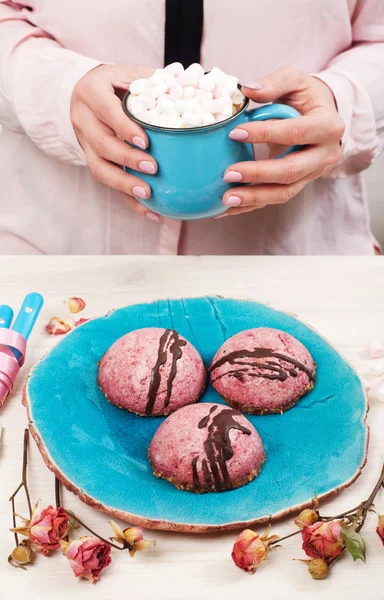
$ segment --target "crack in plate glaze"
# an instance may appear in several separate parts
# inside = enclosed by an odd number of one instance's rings
[[[149,304],[135,305],[116,310],[107,316],[91,320],[71,332],[32,369],[22,398],[27,407],[31,431],[48,466],[81,500],[116,517],[151,528],[191,532],[204,532],[238,528],[284,516],[309,505],[314,492],[320,497],[327,497],[349,485],[357,478],[366,461],[369,431],[366,424],[367,402],[359,377],[353,369],[325,339],[296,318],[253,301],[203,297],[178,300],[162,300]],[[197,346],[207,368],[223,340],[223,333],[229,337],[245,329],[262,326],[280,329],[294,335],[308,348],[317,364],[317,380],[314,390],[299,401],[297,405],[282,415],[248,416],[262,437],[267,457],[259,477],[244,487],[232,491],[201,495],[180,491],[165,481],[154,477],[147,456],[148,445],[163,418],[137,416],[117,408],[106,401],[96,382],[98,362],[110,345],[127,332],[143,327],[159,327],[159,321],[164,328],[172,326],[183,336]],[[202,401],[223,403],[210,385]]]

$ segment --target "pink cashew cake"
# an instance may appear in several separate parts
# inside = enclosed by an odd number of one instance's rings
[[[228,339],[219,349],[213,359],[210,369],[212,385],[229,405],[249,414],[258,414],[281,413],[291,408],[299,399],[313,388],[315,381],[315,364],[308,350],[294,337],[282,331],[269,328],[256,328],[243,331]]]
[[[202,359],[194,346],[178,334],[175,330],[156,328],[146,328],[133,331],[118,339],[109,349],[100,361],[98,375],[98,384],[110,403],[139,415],[148,416],[167,415],[184,406],[198,401],[205,391],[207,375]]]
[[[239,411],[222,405],[210,403],[201,403],[184,407],[171,415],[160,425],[151,442],[149,449],[149,458],[155,476],[165,479],[180,489],[192,491],[197,493],[216,492],[233,489],[245,485],[257,476],[265,459],[265,453],[261,439],[254,427]]]

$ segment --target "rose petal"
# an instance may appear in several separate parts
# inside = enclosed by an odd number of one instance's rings
[[[86,305],[85,301],[81,298],[77,297],[71,297],[68,301],[68,305],[71,313],[76,313],[80,312],[84,309]]]
[[[70,325],[63,320],[62,320],[57,317],[52,317],[48,324],[46,325],[45,330],[46,330],[48,334],[57,335],[61,335],[66,334],[69,330],[70,332],[71,328]]]

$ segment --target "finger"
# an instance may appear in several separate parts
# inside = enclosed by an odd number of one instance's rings
[[[146,182],[133,175],[127,173],[122,169],[98,156],[90,146],[86,143],[85,150],[87,158],[88,166],[94,178],[98,181],[124,194],[142,199],[149,200],[151,193],[151,188]]]
[[[282,120],[274,120],[245,124],[235,128],[229,133],[229,137],[234,141],[250,143],[268,143],[290,145],[303,145],[335,142],[339,142],[342,137],[344,129],[342,120],[336,111],[331,113],[325,110],[316,114]]]
[[[98,121],[94,114],[86,107],[84,107],[83,130],[82,134],[86,137],[87,142],[97,155],[116,164],[149,174],[155,174],[158,169],[157,163],[149,154],[133,148],[123,141],[118,139],[110,128]]]
[[[140,215],[146,216],[146,217],[154,222],[159,223],[161,222],[160,216],[150,210],[141,204],[134,198],[126,194],[122,194],[125,201],[130,208],[136,213]]]
[[[284,204],[299,193],[312,178],[305,178],[291,185],[287,185],[269,184],[253,186],[245,186],[231,189],[224,194],[223,198],[223,204],[231,208],[234,207],[260,206],[274,204]]]
[[[229,216],[234,216],[240,214],[251,212],[255,210],[261,209],[265,207],[262,205],[260,206],[249,206],[241,208],[230,208],[224,213],[215,217],[213,217],[215,220],[223,218]]]
[[[80,89],[81,99],[92,111],[99,120],[113,130],[119,139],[127,141],[143,150],[148,147],[148,138],[144,130],[136,123],[130,120],[124,112],[119,98],[115,95],[113,85],[100,78],[94,78],[87,81]]]
[[[224,181],[228,183],[240,182],[253,184],[268,183],[275,183],[288,185],[305,178],[318,171],[324,169],[328,166],[337,162],[340,156],[341,151],[338,145],[332,145],[322,146],[311,146],[299,152],[293,153],[281,159],[273,160],[275,159],[242,162],[230,166],[227,170],[224,176]]]
[[[287,94],[303,91],[309,87],[310,79],[306,73],[296,69],[288,67],[283,67],[276,70],[267,76],[259,78],[254,82],[244,83],[243,90],[246,96],[259,103],[272,102]]]

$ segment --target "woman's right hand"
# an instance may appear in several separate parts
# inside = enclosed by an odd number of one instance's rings
[[[135,200],[136,196],[147,200],[151,194],[150,186],[140,178],[127,173],[120,167],[126,166],[135,170],[153,174],[157,172],[157,163],[151,156],[141,151],[148,147],[148,139],[146,133],[138,124],[130,120],[122,110],[121,101],[115,93],[115,89],[128,89],[131,82],[136,79],[149,77],[155,70],[145,67],[135,67],[127,65],[102,65],[89,72],[78,81],[72,94],[71,105],[71,122],[78,139],[86,155],[89,168],[95,179],[122,193],[129,206],[136,212],[159,222],[159,217]],[[134,148],[122,141],[127,140]]]

